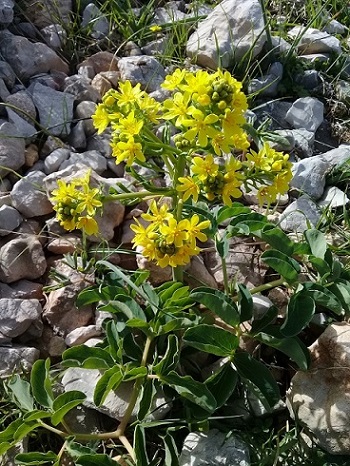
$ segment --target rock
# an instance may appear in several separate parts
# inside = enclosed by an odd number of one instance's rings
[[[28,299],[24,300],[20,299],[14,299],[2,298],[0,301],[0,325],[1,333],[7,337],[12,338],[18,337],[18,336],[23,334],[30,326],[34,322],[39,319],[42,312],[42,308],[38,300],[34,299]]]
[[[276,130],[273,132],[277,137],[277,138],[267,142],[270,144],[271,148],[272,147],[277,151],[284,151],[289,152],[294,149],[295,145],[296,145],[295,138],[293,131],[294,130]]]
[[[39,160],[39,157],[38,148],[36,144],[30,144],[26,147],[25,152],[25,165],[28,167],[33,167],[35,163]]]
[[[239,63],[248,51],[252,59],[259,54],[266,40],[265,27],[261,5],[258,0],[248,0],[243,2],[239,0],[223,0],[220,4],[216,6],[206,19],[199,23],[197,30],[189,37],[186,48],[187,55],[191,58],[195,59],[197,64],[201,66],[216,69],[219,67],[226,68],[232,67],[234,63]]]
[[[315,133],[302,128],[298,129],[291,130],[295,140],[295,146],[297,153],[300,158],[307,158],[313,156],[315,137]]]
[[[90,324],[92,320],[93,314],[91,306],[85,306],[78,309],[75,304],[78,294],[84,289],[94,283],[94,278],[93,274],[85,274],[71,268],[65,264],[63,260],[56,260],[50,267],[67,278],[60,288],[49,292],[47,300],[44,306],[43,319],[49,323],[56,333],[61,336],[65,336],[75,329]],[[50,279],[47,285],[57,285],[57,281]]]
[[[42,172],[38,171],[33,171],[14,184],[11,194],[12,205],[25,217],[29,218],[48,214],[53,212],[52,205],[48,199],[46,193],[42,191],[43,179],[44,181],[46,175]]]
[[[209,272],[204,263],[202,258],[199,256],[193,256],[189,264],[185,268],[184,273],[184,277],[185,281],[189,284],[192,289],[199,286],[207,286],[211,288],[218,288],[218,284],[216,282],[214,278]]]
[[[82,16],[81,26],[89,31],[90,35],[95,39],[99,39],[103,38],[108,35],[109,31],[109,21],[105,15],[101,11],[94,3],[89,3],[84,9]]]
[[[11,377],[14,373],[19,374],[24,372],[28,372],[31,368],[33,364],[40,356],[40,352],[36,348],[23,346],[19,345],[16,345],[12,347],[0,347],[0,378],[5,377]]]
[[[65,341],[66,345],[71,347],[79,345],[85,343],[88,339],[102,335],[101,329],[97,329],[95,325],[88,325],[90,326],[79,327],[73,330],[66,336]]]
[[[96,384],[102,375],[100,371],[95,369],[68,368],[63,377],[62,382],[65,391],[76,390],[82,391],[87,397],[83,405],[89,408],[93,408],[115,419],[121,420],[127,409],[134,382],[124,382],[114,391],[110,391],[105,400],[98,408],[93,402],[93,395]],[[169,404],[164,396],[162,389],[159,389],[153,400],[150,414],[146,418],[148,421],[162,419],[170,409]],[[130,422],[135,421],[138,410],[138,405],[136,405],[131,416]]]
[[[348,30],[348,28],[335,19],[330,19],[332,20],[328,20],[326,25],[323,28],[323,30],[327,32],[329,34],[345,34]]]
[[[64,85],[64,92],[71,94],[75,96],[75,102],[77,103],[88,100],[94,102],[99,102],[101,99],[99,92],[91,86],[91,80],[82,76],[76,75],[66,77]]]
[[[33,101],[38,110],[40,124],[47,129],[48,129],[51,134],[57,136],[64,136],[70,134],[70,127],[73,117],[73,104],[75,99],[71,94],[54,90],[37,82],[29,88],[32,93]]]
[[[302,233],[311,226],[311,228],[315,228],[323,214],[315,202],[311,200],[307,195],[303,195],[287,207],[281,215],[279,223],[280,227],[285,231],[290,231],[298,233]]]
[[[5,236],[14,230],[19,226],[23,219],[19,212],[14,208],[10,206],[4,205],[0,207],[0,236]]]
[[[260,319],[263,317],[273,304],[271,300],[267,297],[262,295],[259,293],[260,294],[255,294],[252,296],[253,304],[253,311],[254,319]]]
[[[95,150],[87,151],[81,153],[77,153],[71,152],[69,159],[64,161],[60,166],[60,170],[63,170],[68,167],[72,165],[76,165],[80,163],[81,164],[91,168],[95,172],[100,175],[107,169],[107,162],[105,157]]]
[[[118,66],[121,76],[121,81],[130,80],[132,85],[141,84],[141,89],[145,90],[148,92],[153,92],[159,88],[165,77],[165,71],[160,62],[153,57],[145,55],[133,57],[124,57],[119,60]]]
[[[168,2],[167,7],[160,7],[155,9],[154,20],[156,24],[161,25],[174,22],[177,22],[185,19],[188,16],[184,12],[180,11],[177,7],[176,2]]]
[[[109,90],[112,88],[112,83],[105,77],[100,74],[97,74],[93,79],[91,82],[91,86],[98,92],[101,97]]]
[[[61,71],[67,75],[69,71],[69,67],[56,53],[45,44],[38,42],[30,42],[27,38],[13,35],[7,29],[0,32],[0,52],[4,60],[12,67],[18,78],[24,81],[37,74],[55,71]]]
[[[0,280],[5,283],[11,283],[23,279],[34,280],[40,277],[45,273],[46,267],[46,259],[40,242],[34,236],[23,236],[12,240],[11,240],[0,248]]]
[[[338,55],[340,55],[342,51],[339,39],[327,33],[314,28],[309,28],[305,31],[305,26],[295,26],[288,32],[288,36],[293,39],[297,41],[297,48],[299,53],[304,55],[307,54],[319,54],[332,52]]]
[[[20,136],[19,132],[13,124],[7,122],[1,123],[0,121],[0,176],[4,176],[10,171],[16,171],[24,165],[25,161],[25,142]]]
[[[283,76],[283,65],[279,62],[275,62],[270,66],[269,73],[259,78],[252,79],[248,86],[248,90],[249,94],[253,93],[257,93],[262,96],[277,97],[278,85],[281,80]]]
[[[152,284],[156,286],[161,284],[172,279],[172,270],[170,266],[162,268],[158,266],[155,262],[149,260],[141,254],[141,250],[137,250],[138,254],[136,255],[136,259],[137,265],[140,270],[148,270],[150,273],[149,279]]]
[[[43,292],[43,286],[42,284],[26,280],[20,280],[11,284],[11,286],[4,284],[0,284],[0,298],[7,298],[24,300],[31,299],[39,300],[43,300],[44,297]]]
[[[296,75],[295,80],[296,83],[301,86],[310,91],[312,91],[320,85],[322,81],[320,75],[320,74],[317,70],[311,69],[312,70],[307,70],[303,71],[303,73]]]
[[[12,23],[14,16],[14,12],[13,10],[15,2],[12,0],[1,0],[0,3],[0,23],[2,27],[7,26],[11,23]]]
[[[279,36],[271,36],[271,39],[273,50],[276,54],[284,54],[289,52],[289,50],[293,47],[286,40]]]
[[[322,122],[323,118],[324,106],[322,102],[315,98],[309,97],[300,98],[295,101],[290,109],[286,115],[286,120],[293,128],[297,129],[302,128],[312,132],[315,132]]]
[[[320,200],[316,203],[319,207],[328,209],[330,208],[345,207],[349,203],[349,199],[345,193],[341,190],[335,186],[330,186],[325,189],[324,194]]]
[[[79,150],[83,150],[86,148],[87,142],[84,127],[83,121],[79,121],[74,125],[73,125],[70,133],[68,138],[68,142],[74,149]],[[60,169],[61,169],[68,165],[70,161],[65,161],[62,165]]]
[[[94,76],[99,73],[105,71],[118,71],[118,64],[119,58],[114,54],[110,52],[105,51],[101,51],[92,55],[78,65],[78,72],[82,68],[91,66]],[[94,77],[92,75],[91,79]]]
[[[228,437],[226,433],[220,432],[216,429],[212,429],[207,432],[191,432],[185,439],[182,451],[179,460],[179,466],[216,466],[225,465],[250,466],[249,451],[248,446],[231,433]]]
[[[332,454],[338,455],[343,454],[348,456],[350,449],[350,441],[348,433],[348,424],[350,413],[349,379],[350,359],[350,324],[345,322],[331,324],[310,348],[311,360],[311,368],[307,371],[299,371],[292,379],[291,386],[287,393],[287,406],[292,417],[297,419],[299,423],[307,427],[320,447]]]
[[[16,75],[12,68],[11,67],[6,61],[1,61],[0,59],[0,78],[2,79],[9,90],[12,90],[15,84],[16,80]]]
[[[52,24],[43,28],[42,28],[40,32],[43,38],[48,46],[55,51],[59,51],[63,48],[65,43],[67,39],[67,33],[65,29],[59,24]]]
[[[81,242],[81,238],[76,235],[72,234],[64,234],[57,238],[50,239],[47,246],[47,250],[55,254],[61,255],[69,253],[73,254],[77,249],[82,247]]]
[[[339,147],[326,152],[298,162],[294,164],[292,168],[293,174],[293,178],[290,184],[291,186],[301,190],[309,195],[316,200],[320,198],[323,194],[325,186],[325,180],[328,173],[335,167],[339,167],[347,161],[350,160],[350,145],[341,144]]]
[[[56,0],[24,0],[20,3],[25,12],[25,16],[38,28],[40,29],[50,25],[54,22],[62,24],[69,24],[70,18],[72,11],[72,0],[60,0],[59,2]]]
[[[64,161],[68,159],[70,155],[70,150],[68,149],[60,148],[53,151],[46,157],[45,158],[44,162],[45,172],[46,174],[50,174],[55,172],[59,170],[59,168]]]

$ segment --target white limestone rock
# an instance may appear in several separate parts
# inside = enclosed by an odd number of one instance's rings
[[[224,0],[218,4],[205,20],[199,23],[197,30],[189,37],[186,48],[187,55],[195,60],[198,65],[214,69],[219,67],[227,68],[243,59],[247,51],[252,58],[259,54],[266,40],[265,27],[261,5],[258,0],[247,0],[243,2],[240,0]]]

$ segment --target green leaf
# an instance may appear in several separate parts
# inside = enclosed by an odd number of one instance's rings
[[[167,334],[173,331],[185,329],[194,325],[193,320],[192,320],[188,318],[175,318],[170,321],[162,325],[160,325],[157,331],[157,335],[159,336],[165,334]]]
[[[311,296],[301,292],[293,295],[290,299],[287,307],[287,311],[285,321],[281,327],[281,331],[283,335],[287,337],[291,337],[299,334],[310,322],[315,312],[315,302]]]
[[[137,380],[135,379],[146,377],[148,372],[146,367],[135,367],[125,372],[123,378],[123,382],[131,381],[132,380]]]
[[[255,359],[249,354],[245,352],[236,352],[233,362],[239,375],[255,388],[259,396],[262,401],[266,400],[267,404],[272,408],[280,399],[280,395],[278,385],[267,368],[262,363]]]
[[[235,231],[235,229],[240,230],[242,227],[245,231],[247,226],[248,230],[248,234],[259,231],[265,227],[269,223],[264,215],[254,212],[249,212],[251,213],[237,215],[236,217],[231,220],[230,224],[233,234]]]
[[[276,306],[272,305],[264,314],[261,318],[258,319],[254,318],[252,324],[251,332],[254,333],[258,332],[262,330],[267,326],[274,322],[276,320],[278,313],[278,309]]]
[[[72,390],[67,392],[60,395],[54,400],[53,405],[54,412],[52,416],[51,421],[54,426],[58,425],[63,419],[66,414],[71,410],[80,404],[86,399],[86,395],[81,392],[76,390]]]
[[[38,465],[48,463],[48,462],[52,462],[57,460],[57,456],[54,452],[50,451],[45,453],[40,452],[22,453],[16,455],[15,460],[16,464],[31,465]]]
[[[191,298],[207,307],[211,311],[225,322],[234,327],[240,323],[240,316],[236,305],[233,300],[228,297],[221,291],[216,289],[212,289],[207,287],[199,287],[194,289],[191,293]]]
[[[239,340],[237,336],[221,328],[210,325],[203,324],[186,330],[183,339],[184,343],[201,351],[224,357],[227,356],[232,356],[235,352],[239,344]]]
[[[73,438],[66,441],[66,450],[69,456],[74,460],[75,460],[82,456],[82,455],[89,454],[93,453],[93,452],[92,448],[88,447],[77,442]]]
[[[176,369],[179,359],[179,344],[177,336],[173,334],[168,335],[167,347],[166,351],[164,355],[159,363],[153,366],[153,371],[157,374],[166,374],[172,370]]]
[[[76,459],[76,465],[83,466],[116,466],[116,462],[109,456],[105,454],[85,454],[87,455],[83,455]]]
[[[95,387],[94,394],[94,402],[96,406],[100,406],[105,400],[108,394],[112,390],[116,390],[119,386],[123,379],[123,375],[119,366],[115,366],[103,372],[104,373],[98,381]]]
[[[98,302],[102,299],[103,299],[103,293],[101,293],[100,289],[96,287],[92,287],[94,288],[87,288],[81,291],[78,296],[75,303],[78,308],[79,308]]]
[[[13,421],[4,429],[4,430],[0,432],[0,444],[9,442],[13,442],[13,438],[14,434],[19,427],[23,424],[23,420],[21,419],[17,419]]]
[[[146,444],[145,430],[144,427],[138,424],[135,428],[134,433],[134,448],[136,459],[136,466],[147,466],[151,463],[150,462],[148,458]]]
[[[309,246],[311,250],[312,255],[319,258],[324,259],[326,251],[328,247],[323,233],[318,230],[314,229],[309,229],[304,232],[304,235]]]
[[[303,283],[303,287],[306,292],[313,298],[317,305],[322,306],[332,311],[337,314],[342,314],[343,310],[342,305],[337,296],[330,291],[329,288],[312,282]]]
[[[140,305],[132,298],[128,296],[119,294],[115,298],[115,300],[111,303],[115,308],[115,310],[121,312],[129,319],[135,318],[140,320],[147,321],[145,314]]]
[[[139,421],[143,420],[149,412],[153,399],[157,392],[155,385],[154,380],[148,378],[143,384],[141,388],[140,402],[137,416]]]
[[[310,255],[309,260],[309,261],[317,271],[321,278],[325,278],[331,274],[331,269],[326,261],[320,258],[315,257]]]
[[[25,422],[29,422],[50,417],[52,412],[37,410],[34,411],[26,413],[23,417],[23,421]]]
[[[37,422],[32,422],[30,423],[22,423],[18,428],[14,434],[13,437],[13,441],[17,443],[18,442],[24,438],[31,432],[37,429],[41,424]]]
[[[166,282],[156,289],[159,295],[160,301],[164,304],[167,300],[171,298],[178,289],[183,288],[183,286],[181,282]]]
[[[308,349],[300,339],[296,337],[285,337],[282,333],[278,327],[271,326],[265,329],[264,331],[254,335],[254,338],[267,345],[271,347],[275,348],[285,354],[298,365],[300,369],[304,370],[308,369],[310,362],[310,357]]]
[[[248,289],[244,284],[239,284],[237,285],[238,289],[238,304],[240,315],[240,321],[241,323],[247,321],[251,319],[253,314],[253,300],[249,290]]]
[[[109,351],[112,357],[116,362],[121,363],[122,363],[121,355],[120,354],[120,347],[121,343],[118,332],[116,322],[113,320],[108,320],[105,326],[106,337],[107,337]]]
[[[279,228],[272,225],[266,225],[261,232],[261,238],[269,244],[273,248],[289,256],[293,255],[294,249],[294,244],[286,234]]]
[[[216,408],[216,401],[214,397],[209,390],[203,383],[195,381],[191,376],[181,376],[173,371],[166,375],[161,375],[159,378],[162,382],[170,386],[178,393],[185,398],[189,400],[198,405],[204,409],[209,412],[213,412]]]
[[[80,367],[91,368],[93,367],[87,367],[85,363],[88,359],[92,359],[96,365],[95,364],[94,368],[108,368],[114,365],[114,361],[109,352],[104,349],[96,347],[89,347],[85,345],[80,345],[67,349],[63,354],[63,359],[62,363],[66,368],[68,365],[68,360],[71,367],[73,363],[75,367]],[[98,364],[100,360],[100,365],[96,367]]]
[[[236,371],[232,367],[231,362],[225,364],[215,373],[206,380],[205,384],[215,398],[217,404],[217,408],[223,406],[224,404],[232,394],[236,386],[238,380],[238,376]]]
[[[165,454],[164,465],[179,466],[179,454],[176,443],[172,435],[167,431],[166,435],[162,436],[161,437],[163,441],[164,445],[164,450]]]
[[[237,215],[244,214],[249,214],[252,210],[248,207],[246,207],[241,204],[237,202],[230,206],[223,206],[219,208],[216,214],[216,220],[218,224],[220,224],[226,220],[230,218],[236,217]]]
[[[215,237],[215,247],[220,257],[224,259],[227,257],[229,250],[229,246],[230,244],[228,239],[226,235],[225,234],[221,237],[220,238],[217,234]]]
[[[39,360],[35,361],[32,367],[30,379],[31,386],[33,395],[36,402],[42,406],[48,408],[52,408],[53,396],[49,371],[50,367],[50,359],[45,360]]]
[[[6,442],[1,442],[0,445],[0,456],[4,455],[8,450],[14,446],[14,443]]]
[[[17,403],[23,411],[34,411],[34,401],[31,394],[31,390],[30,383],[24,380],[18,375],[14,375],[7,384],[7,386],[11,391],[15,398]]]
[[[293,258],[289,257],[285,254],[275,249],[269,249],[262,254],[261,258],[268,266],[272,268],[282,276],[287,282],[292,283],[298,280],[298,274],[300,271],[300,267],[298,263]]]

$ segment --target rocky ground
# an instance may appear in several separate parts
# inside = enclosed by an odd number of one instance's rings
[[[63,254],[71,253],[82,244],[79,233],[66,233],[56,221],[49,197],[58,179],[70,179],[91,167],[94,179],[106,186],[120,184],[131,186],[132,180],[112,158],[108,133],[97,135],[91,117],[103,94],[122,80],[138,83],[159,101],[165,98],[160,86],[167,72],[159,58],[169,36],[161,32],[143,46],[130,41],[115,54],[113,49],[92,52],[76,63],[68,63],[63,53],[66,45],[65,25],[69,22],[73,6],[71,1],[53,2],[46,0],[40,2],[22,1],[20,11],[11,0],[0,0],[0,367],[0,377],[29,367],[39,357],[58,358],[67,347],[83,343],[92,344],[102,335],[103,314],[95,312],[91,305],[79,310],[74,306],[77,295],[93,278],[72,270],[63,262]],[[289,196],[281,198],[273,217],[286,232],[300,234],[309,226],[319,225],[325,209],[331,210],[349,203],[346,193],[326,181],[332,169],[342,166],[350,157],[346,125],[338,124],[347,115],[350,96],[350,59],[339,38],[347,33],[347,27],[334,19],[327,19],[322,30],[309,28],[301,34],[303,26],[294,26],[285,38],[267,35],[262,8],[258,0],[225,0],[216,7],[201,5],[200,15],[209,15],[195,27],[187,42],[186,54],[197,66],[213,68],[220,66],[231,68],[245,61],[247,50],[251,51],[250,60],[259,60],[266,52],[272,57],[263,74],[258,74],[247,83],[248,94],[256,94],[249,116],[256,126],[265,122],[265,128],[284,138],[273,142],[274,146],[291,154],[294,175]],[[309,374],[297,374],[289,398],[289,408],[293,413],[293,404],[303,404],[305,412],[298,412],[323,447],[333,453],[350,455],[348,432],[350,404],[345,373],[319,379],[316,371]],[[103,240],[111,248],[131,248],[132,232],[129,227],[132,217],[142,214],[142,204],[132,210],[115,201],[111,201],[98,221]],[[343,366],[349,367],[350,330],[347,323],[332,325],[312,347],[315,369],[341,359]],[[251,287],[263,284],[266,271],[259,262],[259,250],[252,257],[251,246],[243,241],[232,241],[228,263],[230,275]],[[219,257],[213,252],[194,259],[186,273],[194,281],[221,288],[223,280]],[[105,44],[110,30],[109,21],[93,3],[82,10],[82,22],[90,25],[89,34],[97,43]],[[154,23],[160,25],[193,17],[191,6],[180,0],[155,8]],[[281,57],[290,52],[298,63],[292,84],[303,90],[304,97],[280,98],[288,69]],[[114,263],[131,270],[152,267],[140,259],[115,252],[111,257]],[[327,81],[318,64],[335,62],[342,58],[342,67],[335,81]],[[249,465],[248,455],[237,439],[234,449],[236,460],[212,463]],[[69,284],[47,293],[42,290],[44,286],[56,284],[52,274],[53,269],[69,278]],[[150,274],[155,284],[171,279],[171,270],[156,269]],[[121,403],[113,399],[103,410],[111,417],[120,418]],[[202,452],[212,453],[213,444],[222,442],[219,432],[212,431],[209,450],[204,444]],[[188,441],[198,457],[198,445],[209,439],[193,435]],[[266,298],[283,306],[283,291],[276,289]],[[309,398],[316,388],[322,392],[319,406],[310,407]],[[257,209],[256,196],[249,192],[243,200]],[[89,237],[90,249],[99,246],[102,237]],[[181,465],[194,464],[184,451]],[[324,356],[324,348],[330,347],[333,354]],[[65,380],[68,387],[77,374]],[[79,380],[80,391],[85,381]]]

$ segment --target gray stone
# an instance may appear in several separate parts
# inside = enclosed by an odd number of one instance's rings
[[[274,62],[270,67],[268,74],[261,77],[252,79],[249,84],[248,89],[249,94],[253,93],[257,93],[263,96],[277,97],[278,86],[283,76],[283,65],[279,62]]]
[[[91,168],[100,175],[107,169],[107,163],[106,158],[97,151],[92,149],[92,151],[88,151],[80,153],[76,153],[72,152],[69,159],[63,162],[60,168],[61,171],[71,165],[76,165],[80,163],[81,164]]]
[[[42,289],[43,289],[43,285],[39,283],[27,280],[20,280],[10,285],[0,284],[0,298],[6,298],[24,300],[33,299],[38,300],[42,300],[44,297]]]
[[[270,141],[268,141],[271,147],[272,147],[277,151],[284,151],[289,152],[294,149],[294,148],[296,144],[295,137],[293,131],[294,130],[275,130],[272,135],[276,135],[276,138]],[[312,132],[311,134],[314,136]]]
[[[72,128],[68,138],[68,142],[74,149],[79,150],[83,150],[86,148],[87,142],[84,126],[84,122],[82,121],[78,121]],[[62,168],[63,168],[67,165],[68,161],[66,161],[65,163],[64,161]]]
[[[140,54],[150,55],[154,56],[158,56],[164,54],[165,54],[166,51],[169,43],[169,38],[165,36],[164,36],[148,43],[144,46],[142,47],[142,51]]]
[[[84,9],[83,13],[82,18],[81,26],[89,31],[91,36],[96,39],[100,39],[108,35],[109,31],[109,21],[105,15],[101,11],[94,3],[89,3]]]
[[[184,12],[180,11],[175,3],[176,2],[168,2],[165,7],[160,7],[155,9],[154,22],[160,25],[179,21],[183,20],[188,16]]]
[[[69,253],[72,254],[78,249],[82,249],[82,242],[80,237],[76,235],[68,233],[69,234],[63,234],[57,238],[53,238],[49,239],[47,246],[47,250],[55,254],[61,255]]]
[[[77,328],[68,333],[65,339],[66,345],[71,347],[85,343],[89,339],[95,337],[100,336],[102,333],[101,329],[97,329],[96,325],[90,325],[86,326]]]
[[[305,129],[309,131],[315,132],[322,122],[323,118],[324,106],[322,102],[315,98],[309,97],[300,98],[295,101],[290,109],[286,115],[286,120],[293,128],[297,129],[301,128]]]
[[[296,26],[289,31],[288,32],[288,36],[293,39],[297,41],[297,48],[300,54],[310,54],[327,53],[332,52],[338,55],[340,55],[342,51],[339,39],[327,33],[314,28],[309,28],[305,31],[305,26]]]
[[[98,408],[93,402],[93,394],[97,383],[102,375],[100,371],[95,369],[68,368],[63,377],[62,382],[65,391],[76,390],[82,391],[87,397],[83,404],[85,406],[96,409],[101,412],[115,419],[121,420],[125,413],[128,406],[134,382],[124,382],[114,391],[110,391],[105,400]],[[151,413],[147,415],[147,420],[153,420],[162,419],[170,409],[169,405],[161,388],[154,398],[151,409]],[[136,418],[138,410],[138,403],[132,413],[130,421],[133,422]]]
[[[46,267],[46,259],[40,242],[33,236],[24,236],[12,240],[8,242],[0,248],[0,280],[5,283],[11,283],[25,278],[30,280],[39,278],[45,273]]]
[[[207,286],[211,288],[218,288],[218,284],[216,282],[214,278],[209,272],[204,263],[202,257],[198,256],[193,256],[189,264],[185,267],[184,272],[184,279],[186,283],[190,285],[191,289],[200,286]]]
[[[61,259],[53,262],[52,267],[67,278],[68,283],[58,289],[51,291],[47,298],[44,308],[43,315],[44,320],[47,321],[57,334],[64,337],[76,328],[86,326],[91,322],[93,314],[91,306],[85,306],[79,309],[77,308],[75,303],[78,295],[82,290],[91,285],[94,281],[93,274],[84,274],[73,269],[67,265]],[[48,285],[57,285],[56,280],[49,280]]]
[[[22,178],[16,183],[15,183],[11,192],[11,198],[13,206],[25,217],[28,218],[45,215],[50,213],[53,211],[51,202],[48,199],[46,194],[42,189],[43,181],[46,175],[40,171],[32,171]]]
[[[37,74],[53,71],[61,71],[67,75],[69,71],[69,67],[56,53],[45,44],[38,42],[33,43],[24,37],[12,35],[7,29],[0,32],[0,52],[3,58],[13,69],[19,79],[26,80]]]
[[[249,451],[248,446],[242,441],[230,434],[229,437],[225,432],[220,432],[216,429],[212,429],[207,432],[191,432],[185,439],[182,451],[179,460],[179,466],[217,466],[224,465],[231,466],[235,465],[240,466],[250,466]]]
[[[23,219],[19,212],[14,208],[10,206],[4,205],[0,207],[0,236],[5,236],[14,230],[19,226]]]
[[[300,158],[307,158],[312,156],[314,151],[315,133],[302,128],[298,129],[291,130],[293,135],[295,139],[295,147]]]
[[[13,0],[1,0],[0,3],[0,23],[2,26],[6,26],[12,23],[14,16],[14,12],[13,10],[15,3]]]
[[[112,154],[112,150],[110,142],[111,142],[111,135],[108,130],[102,134],[98,135],[99,134],[95,134],[88,139],[87,144],[87,150],[96,150],[106,157],[106,158],[110,158]],[[116,167],[116,165],[115,158],[114,160],[113,158],[113,162]]]
[[[280,227],[285,231],[289,231],[298,233],[302,233],[309,228],[315,228],[321,218],[322,213],[316,203],[307,196],[303,195],[287,207],[281,215],[279,223]]]
[[[289,50],[293,47],[286,40],[279,36],[271,36],[271,40],[274,52],[277,54],[284,54],[289,52]]]
[[[46,174],[50,174],[55,172],[59,170],[59,168],[64,161],[67,160],[70,155],[70,150],[68,149],[60,148],[55,150],[45,158],[44,162],[45,172]]]
[[[74,95],[76,103],[88,100],[94,102],[99,102],[101,99],[99,92],[91,86],[91,80],[83,76],[77,75],[66,77],[64,87],[64,92]]]
[[[296,419],[299,424],[306,427],[321,448],[334,455],[348,455],[350,450],[350,439],[348,433],[348,428],[350,421],[350,396],[349,392],[350,346],[350,324],[346,322],[337,322],[328,326],[315,343],[310,347],[311,365],[309,371],[298,371],[292,379],[291,386],[287,393],[287,406],[292,417]]]
[[[266,39],[265,27],[262,9],[259,0],[253,0],[243,1],[237,0],[224,0],[216,6],[206,19],[199,23],[197,30],[189,37],[186,48],[187,55],[191,58],[195,59],[198,65],[215,69],[219,67],[228,68],[241,61],[248,51],[252,59],[261,51]]]
[[[330,186],[325,188],[324,194],[321,199],[317,203],[317,205],[322,208],[327,208],[327,209],[331,208],[344,207],[349,203],[349,199],[345,193],[341,190],[335,186]]]
[[[348,30],[348,28],[335,19],[330,19],[324,27],[323,29],[329,34],[331,35],[334,34],[345,34]]]
[[[4,82],[9,90],[12,90],[15,84],[16,79],[16,75],[12,68],[11,67],[6,61],[1,61],[0,59],[0,77]]]
[[[273,305],[272,301],[269,298],[258,293],[259,294],[254,294],[252,297],[253,303],[253,307],[254,319],[261,319],[266,313]]]
[[[86,136],[89,137],[96,133],[96,130],[93,124],[93,121],[91,117],[95,112],[96,108],[96,103],[89,101],[83,101],[78,104],[75,111],[75,117],[82,120],[83,125]]]
[[[40,351],[36,348],[18,345],[11,347],[0,347],[0,378],[5,377],[10,377],[15,373],[17,374],[25,372],[29,372],[33,364],[40,356]]]
[[[322,82],[321,79],[319,72],[316,70],[305,70],[303,73],[296,75],[295,80],[296,83],[308,90],[312,91]]]
[[[43,37],[47,45],[53,50],[58,51],[62,49],[67,39],[67,33],[65,29],[59,24],[51,24],[41,29],[40,33]]]
[[[0,124],[0,176],[4,176],[10,171],[16,171],[24,165],[25,161],[25,141],[21,138],[19,133],[14,125],[10,123],[5,122],[5,123]]]
[[[28,299],[24,300],[20,299],[12,299],[2,298],[0,301],[0,323],[1,333],[7,337],[12,338],[18,337],[18,336],[23,334],[30,326],[34,322],[39,319],[42,312],[42,308],[39,301],[35,299]]]
[[[148,92],[152,92],[159,88],[165,77],[165,70],[159,61],[152,57],[145,55],[133,57],[124,57],[119,60],[118,65],[122,81],[129,80],[133,86],[140,82],[142,89]]]
[[[38,110],[40,123],[44,128],[48,129],[51,134],[57,136],[63,136],[68,135],[70,131],[70,127],[73,117],[73,110],[74,96],[66,92],[57,91],[41,84],[38,82],[29,87],[32,93],[33,101]]]

